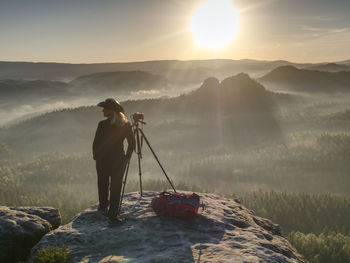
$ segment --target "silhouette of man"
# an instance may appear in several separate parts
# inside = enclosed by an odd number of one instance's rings
[[[133,151],[135,147],[135,140],[131,126],[124,114],[124,109],[119,103],[119,102],[111,98],[109,98],[104,101],[97,104],[97,106],[103,107],[103,114],[107,119],[100,121],[98,125],[93,143],[93,159],[96,160],[96,166],[98,181],[98,185],[99,205],[98,210],[109,218],[109,223],[117,223],[122,221],[118,213],[123,177],[126,165],[130,160]],[[128,147],[125,155],[123,142],[127,138]]]

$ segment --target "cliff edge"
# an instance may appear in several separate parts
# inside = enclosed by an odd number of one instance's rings
[[[144,192],[144,197],[140,198],[138,193],[134,192],[126,194],[123,202],[122,215],[124,221],[121,225],[114,227],[109,227],[106,218],[97,212],[97,206],[92,206],[76,216],[72,222],[46,234],[32,250],[32,259],[34,258],[38,250],[43,248],[66,245],[71,251],[69,257],[69,262],[207,262],[307,262],[291,245],[281,234],[279,226],[266,219],[254,215],[252,211],[242,206],[237,200],[224,198],[214,194],[200,194],[204,207],[194,219],[188,221],[160,217],[155,214],[150,206],[151,200],[157,193],[153,192]]]
[[[58,209],[47,207],[12,207],[0,206],[0,262],[14,262],[23,261],[27,259],[33,246],[47,233],[53,229],[57,228],[61,223],[61,217]]]

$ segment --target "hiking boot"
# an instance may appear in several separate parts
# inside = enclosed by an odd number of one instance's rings
[[[98,212],[100,212],[103,216],[107,216],[108,212],[108,208],[107,207],[105,208],[98,207]]]

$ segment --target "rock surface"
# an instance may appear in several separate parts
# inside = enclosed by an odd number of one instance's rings
[[[106,218],[97,212],[97,206],[93,206],[76,216],[72,222],[57,229],[45,235],[41,240],[32,250],[32,259],[38,250],[47,247],[67,245],[71,250],[69,262],[207,262],[307,262],[304,258],[294,249],[286,239],[281,236],[279,226],[266,219],[255,216],[253,212],[244,207],[236,200],[224,198],[214,194],[199,194],[206,208],[200,212],[197,217],[189,221],[159,217],[155,214],[150,206],[151,200],[156,194],[155,192],[144,192],[144,196],[141,200],[138,193],[127,193],[124,199],[122,211],[123,222],[120,226],[109,227]]]
[[[61,223],[61,217],[59,212],[58,209],[57,209],[50,207],[10,207],[11,210],[21,211],[30,214],[38,216],[43,219],[47,221],[51,224],[53,230],[59,227]]]
[[[53,208],[45,207],[40,208],[36,207],[18,207],[20,208],[0,206],[0,262],[15,262],[25,260],[29,256],[31,248],[47,233],[51,230],[58,227],[61,222],[61,218],[58,210]]]

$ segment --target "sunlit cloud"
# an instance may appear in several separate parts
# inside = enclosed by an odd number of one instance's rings
[[[155,95],[160,93],[160,91],[158,90],[138,90],[140,91],[132,92],[131,91],[131,95]]]
[[[257,3],[252,4],[244,8],[239,9],[240,13],[243,13],[251,11],[255,9],[257,9],[263,6],[266,6],[279,1],[281,0],[267,0],[265,1],[261,1]]]
[[[309,21],[326,22],[334,20],[334,17],[328,16],[296,16],[298,15],[294,16],[294,19],[308,21]]]
[[[304,33],[294,35],[294,36],[305,37],[311,36],[314,37],[320,37],[332,34],[341,34],[350,32],[350,27],[342,28],[331,28],[313,27],[305,25],[304,25],[300,27],[302,31],[306,31],[306,33],[302,34]]]
[[[318,32],[322,32],[326,29],[322,28],[318,28],[305,25],[302,25],[301,28],[301,30],[307,31],[311,31],[315,32],[314,31]]]
[[[350,32],[350,28],[341,28],[339,29],[335,29],[331,30],[331,33],[337,33]]]

